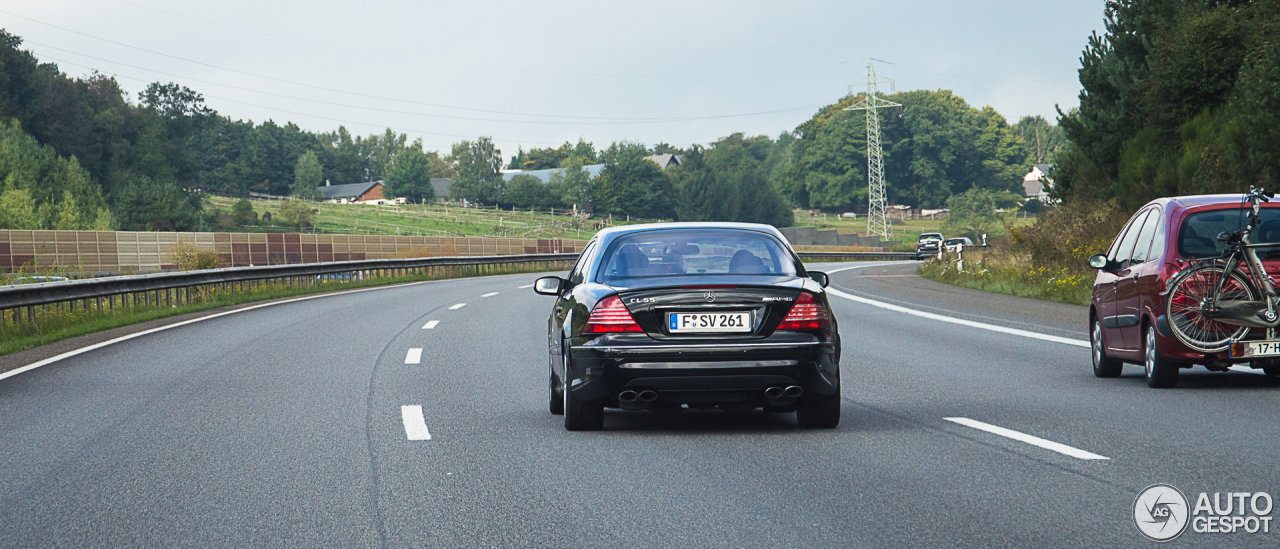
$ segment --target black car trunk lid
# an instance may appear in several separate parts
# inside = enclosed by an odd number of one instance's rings
[[[694,285],[640,289],[620,292],[619,297],[639,326],[651,337],[658,339],[743,339],[762,338],[773,332],[791,308],[800,292],[795,288],[770,286],[716,285]],[[740,313],[749,313],[750,330],[745,332],[723,333],[676,333],[671,328],[671,315],[684,313],[703,314]]]

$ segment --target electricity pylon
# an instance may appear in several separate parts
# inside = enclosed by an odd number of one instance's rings
[[[869,235],[892,236],[892,230],[888,215],[885,194],[878,113],[877,108],[898,107],[902,105],[880,97],[877,90],[877,84],[881,82],[894,82],[890,79],[877,80],[872,61],[868,61],[868,75],[866,80],[867,90],[865,98],[846,109],[845,111],[862,110],[866,111],[868,173],[869,195],[868,230]]]

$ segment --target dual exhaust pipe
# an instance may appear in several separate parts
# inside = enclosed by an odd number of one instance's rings
[[[797,398],[804,393],[804,389],[802,387],[795,385],[785,387],[777,386],[770,387],[765,389],[764,394],[766,398],[770,399],[793,398]]]
[[[638,402],[646,404],[654,402],[658,396],[656,391],[650,390],[635,391],[633,390],[624,390],[619,394],[618,399],[620,403],[629,404]]]
[[[617,397],[620,405],[624,408],[630,409],[646,407],[657,400],[658,396],[656,391],[648,389],[637,391],[628,389],[620,392]],[[797,385],[785,386],[772,386],[764,389],[764,396],[769,400],[792,399],[798,398],[804,393],[804,389]]]

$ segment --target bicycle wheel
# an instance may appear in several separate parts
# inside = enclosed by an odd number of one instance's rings
[[[1238,271],[1228,273],[1220,265],[1201,265],[1179,274],[1170,285],[1165,300],[1165,307],[1169,326],[1178,340],[1195,352],[1216,353],[1227,349],[1230,342],[1244,337],[1250,328],[1218,322],[1201,316],[1201,308],[1221,280],[1226,276],[1218,301],[1256,301],[1256,293],[1248,279]]]

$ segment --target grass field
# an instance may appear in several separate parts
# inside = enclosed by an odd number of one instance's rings
[[[965,250],[964,271],[960,270],[954,254],[945,254],[942,261],[927,261],[918,268],[917,273],[924,278],[957,286],[997,293],[1077,305],[1089,305],[1095,274],[1081,270],[1051,269],[1033,266],[1029,255],[1004,252],[988,253],[977,249]]]
[[[840,218],[833,214],[817,214],[811,218],[805,210],[796,210],[796,226],[812,226],[822,230],[829,229],[836,229],[843,232],[866,234],[867,224],[865,217],[860,215],[857,219],[850,219]],[[892,225],[893,236],[889,239],[903,241],[903,249],[894,251],[911,251],[920,234],[926,232],[945,232],[941,229],[943,220],[917,219],[912,219]],[[1017,217],[1014,224],[1015,227],[1027,226],[1035,223],[1036,218],[1032,217],[1028,218]]]
[[[589,239],[597,230],[600,223],[620,225],[633,222],[625,218],[587,219],[566,214],[562,210],[544,211],[479,209],[437,204],[421,205],[391,205],[335,204],[316,202],[312,208],[318,211],[314,224],[318,232],[340,234],[439,236],[487,236],[521,238]],[[230,227],[222,230],[237,232],[296,232],[296,227],[284,225],[279,215],[280,201],[253,199],[252,204],[260,220],[267,211],[277,223],[250,227]],[[209,196],[205,207],[229,213],[236,199]]]

